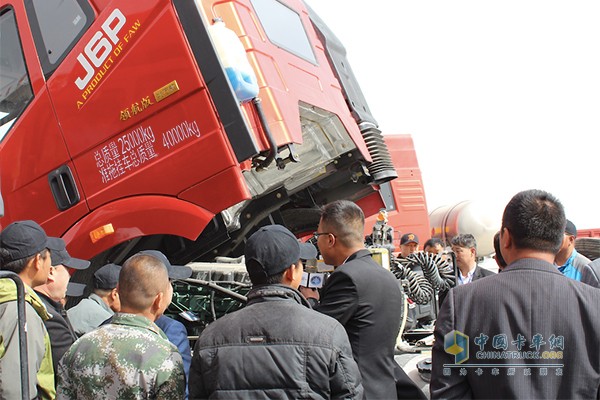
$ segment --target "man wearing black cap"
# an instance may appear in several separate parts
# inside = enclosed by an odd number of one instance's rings
[[[51,254],[51,266],[47,282],[34,288],[36,292],[45,305],[47,310],[52,317],[44,322],[50,338],[54,371],[56,375],[58,363],[64,354],[77,339],[77,336],[71,324],[61,301],[65,299],[70,277],[69,272],[67,268],[82,270],[89,267],[91,262],[74,258],[70,256],[66,249],[66,245],[63,239],[57,238],[49,238],[47,246]]]
[[[81,300],[78,304],[67,311],[69,317],[76,333],[80,336],[98,327],[105,321],[113,316],[115,312],[120,311],[120,300],[116,289],[118,282],[121,266],[111,263],[99,268],[94,274],[94,291],[88,298]]]
[[[32,220],[12,222],[0,234],[0,269],[17,273],[25,285],[29,382],[29,391],[32,398],[51,399],[55,398],[55,390],[50,339],[43,321],[50,318],[42,302],[32,288],[39,285],[46,283],[51,267],[51,259],[48,247],[48,238],[43,228]],[[0,397],[7,399],[21,399],[21,382],[17,317],[16,288],[12,280],[2,279],[0,283],[0,347],[3,354],[0,358]]]
[[[334,319],[311,310],[307,302],[296,289],[301,281],[303,269],[302,259],[312,259],[316,257],[316,249],[310,244],[298,242],[294,235],[283,226],[271,225],[259,229],[248,239],[245,249],[246,265],[253,287],[248,294],[248,302],[245,308],[225,316],[208,326],[196,343],[190,376],[190,395],[191,399],[228,397],[233,398],[297,398],[326,399],[333,398],[362,399],[363,390],[357,365],[353,359],[350,345],[343,327]]]
[[[577,236],[577,231],[575,225],[571,221],[567,219],[565,231],[561,247],[555,259],[555,263],[562,274],[570,278],[578,281],[582,281],[582,275],[585,269],[589,269],[588,265],[591,263],[591,260],[578,253],[575,248],[575,240]]]
[[[419,245],[419,239],[417,235],[413,233],[407,233],[402,236],[400,242],[400,253],[401,257],[405,258],[409,256],[410,254],[415,253],[419,251],[418,247]]]

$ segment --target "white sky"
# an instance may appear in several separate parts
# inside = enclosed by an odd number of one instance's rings
[[[579,228],[600,228],[600,206],[598,185],[600,168],[600,1],[561,0],[429,0],[306,0],[345,45],[350,63],[373,113],[384,133],[408,133],[413,136],[423,177],[429,212],[440,206],[467,200],[474,200],[493,205],[500,213],[507,201],[520,190],[536,188],[549,191],[562,201],[568,216]]]

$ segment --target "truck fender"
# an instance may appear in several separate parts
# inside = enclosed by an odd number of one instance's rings
[[[90,259],[104,251],[133,238],[151,235],[166,234],[181,236],[191,240],[195,240],[215,214],[194,204],[177,198],[153,195],[131,197],[117,200],[99,207],[81,219],[62,236],[66,243],[68,250],[73,256],[84,259]],[[90,233],[95,230],[108,225],[115,231],[98,239],[94,242]]]

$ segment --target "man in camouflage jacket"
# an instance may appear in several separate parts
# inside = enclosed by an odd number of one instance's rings
[[[59,363],[58,378],[57,399],[91,399],[95,400],[108,398],[145,399],[182,399],[185,392],[185,380],[182,359],[176,347],[168,341],[163,332],[153,323],[164,311],[171,301],[172,291],[165,265],[157,259],[147,255],[137,254],[125,262],[119,277],[118,291],[121,301],[121,312],[116,314],[111,323],[103,326],[85,335],[75,342]]]

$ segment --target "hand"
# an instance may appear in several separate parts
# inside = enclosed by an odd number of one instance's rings
[[[319,294],[318,290],[314,288],[310,288],[302,286],[301,287],[300,285],[299,290],[303,295],[306,299],[313,298],[319,301]]]

